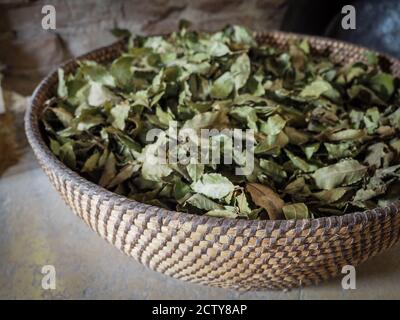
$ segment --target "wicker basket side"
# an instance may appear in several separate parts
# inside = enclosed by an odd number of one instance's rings
[[[51,181],[71,209],[97,233],[120,250],[152,269],[183,280],[209,285],[244,290],[269,289],[282,289],[314,284],[338,274],[344,265],[357,265],[399,241],[400,219],[397,205],[347,216],[343,219],[339,217],[323,221],[307,220],[291,221],[285,224],[270,224],[265,228],[254,225],[235,223],[210,223],[209,219],[187,219],[176,213],[163,216],[163,209],[138,203],[128,206],[107,195],[89,192],[73,181],[51,170],[46,170],[46,164],[41,164]]]

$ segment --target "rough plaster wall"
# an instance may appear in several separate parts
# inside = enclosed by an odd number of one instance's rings
[[[6,88],[14,90],[26,95],[30,95],[34,87],[54,66],[71,57],[76,56],[98,47],[111,43],[115,40],[108,30],[116,27],[129,29],[133,32],[140,34],[163,33],[175,30],[179,19],[184,18],[193,22],[194,28],[206,30],[216,30],[229,23],[237,23],[245,25],[255,30],[276,29],[280,26],[286,6],[286,0],[199,0],[195,1],[185,0],[153,0],[149,1],[131,0],[54,0],[50,1],[34,0],[0,0],[0,61],[6,65],[4,84]],[[46,4],[53,4],[56,9],[57,27],[56,31],[46,31],[41,28],[41,8]]]

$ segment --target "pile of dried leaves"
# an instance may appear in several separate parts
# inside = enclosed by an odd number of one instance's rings
[[[186,23],[181,23],[179,31],[166,37],[130,37],[127,52],[106,67],[89,60],[82,62],[74,74],[66,75],[59,69],[58,96],[48,101],[42,117],[51,149],[65,164],[85,177],[110,190],[141,202],[185,212],[221,217],[255,219],[293,219],[335,215],[386,205],[400,195],[400,138],[400,95],[398,79],[381,70],[378,56],[368,53],[368,63],[358,62],[343,66],[311,53],[308,41],[292,42],[287,52],[258,43],[244,27],[230,26],[217,33],[209,34],[189,31]],[[244,166],[242,154],[234,154],[233,164],[207,165],[192,162],[188,165],[153,163],[157,146],[167,136],[170,121],[177,121],[179,127],[253,129],[255,133],[254,171],[246,176],[235,175],[234,167]],[[156,142],[146,143],[144,136],[151,128],[161,128],[164,132]]]

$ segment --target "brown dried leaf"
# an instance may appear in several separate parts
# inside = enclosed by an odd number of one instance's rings
[[[248,183],[246,186],[246,190],[249,192],[254,203],[259,206],[264,208],[267,212],[270,220],[275,220],[280,218],[282,214],[282,208],[284,205],[284,201],[270,188],[264,185],[256,183]]]

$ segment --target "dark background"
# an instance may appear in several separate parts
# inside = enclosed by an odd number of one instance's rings
[[[396,0],[370,0],[348,1],[336,0],[332,1],[302,0],[290,0],[281,26],[281,30],[310,34],[318,35],[336,38],[355,43],[380,51],[388,53],[395,56],[400,57],[400,1]],[[356,12],[356,30],[343,30],[341,27],[341,8],[348,4],[354,5]]]

